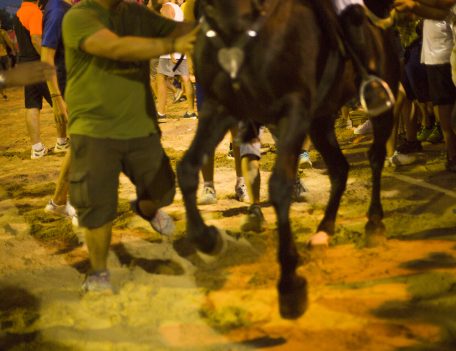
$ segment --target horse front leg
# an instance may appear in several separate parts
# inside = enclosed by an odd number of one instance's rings
[[[381,177],[386,155],[386,143],[391,133],[393,125],[393,112],[389,111],[377,117],[371,119],[373,126],[374,140],[368,152],[368,158],[370,163],[372,174],[372,187],[371,200],[367,215],[368,221],[365,227],[366,241],[367,245],[375,245],[377,239],[384,240],[385,227],[382,221],[384,216],[380,195],[381,191]]]
[[[287,106],[289,108],[288,115],[282,121],[286,125],[280,125],[279,132],[278,153],[275,166],[269,182],[269,188],[270,198],[276,212],[278,220],[278,232],[279,236],[278,259],[280,266],[280,276],[278,284],[279,302],[279,309],[282,317],[288,319],[296,319],[304,313],[307,307],[307,280],[297,275],[296,270],[299,263],[299,256],[291,229],[289,215],[289,211],[292,200],[292,194],[296,176],[298,158],[309,124],[309,115],[302,102],[300,96],[292,96]]]
[[[183,199],[186,211],[187,223],[187,234],[192,244],[196,246],[197,250],[205,254],[216,255],[222,250],[223,244],[223,240],[220,234],[215,227],[210,227],[206,226],[197,207],[197,191],[199,180],[199,172],[205,159],[212,153],[228,131],[235,123],[235,119],[230,116],[221,108],[216,106],[215,102],[207,100],[204,103],[201,111],[195,136],[189,148],[177,166],[177,176],[179,185],[183,195]]]
[[[349,165],[339,146],[334,129],[334,122],[333,118],[327,118],[323,117],[313,121],[311,128],[311,136],[314,146],[321,154],[327,166],[331,185],[330,196],[326,207],[324,216],[317,229],[317,233],[310,238],[309,245],[311,248],[328,246],[330,237],[334,235],[336,218],[340,203],[341,198],[346,188],[346,184],[348,176]]]

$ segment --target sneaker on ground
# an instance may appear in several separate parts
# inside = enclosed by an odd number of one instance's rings
[[[299,155],[299,168],[302,169],[308,168],[312,168],[312,162],[311,162],[309,153],[306,150]]]
[[[415,163],[418,159],[416,155],[410,154],[405,154],[399,153],[397,150],[389,160],[390,164],[394,165],[395,166],[400,166],[409,165]]]
[[[372,133],[372,124],[370,120],[366,120],[365,122],[354,129],[354,134],[357,135],[364,135]]]
[[[110,275],[109,271],[103,271],[87,274],[85,279],[82,285],[81,289],[83,293],[94,292],[103,292],[112,293],[112,286],[110,280]]]
[[[440,126],[436,124],[433,129],[431,133],[427,139],[426,140],[431,143],[435,144],[440,143],[443,141],[443,137]]]
[[[175,231],[175,227],[174,220],[168,214],[161,210],[157,210],[157,211],[154,217],[150,222],[152,228],[162,235],[171,236],[173,235]]]
[[[245,232],[252,231],[259,233],[264,230],[265,219],[263,214],[259,205],[256,204],[249,206],[247,215],[243,219],[241,225],[241,231]]]
[[[431,134],[433,130],[433,127],[427,128],[428,127],[424,127],[418,132],[417,136],[417,140],[421,142],[427,140]]]
[[[397,147],[397,152],[401,153],[402,154],[408,154],[416,152],[421,152],[423,149],[420,141],[407,141],[406,139],[406,141]]]
[[[248,202],[249,200],[249,198],[246,185],[244,184],[240,184],[235,187],[235,195],[237,200],[241,202]]]
[[[179,102],[179,101],[183,94],[183,90],[182,89],[178,89],[174,95],[173,103],[175,103]]]
[[[56,143],[54,149],[54,153],[58,153],[67,152],[69,150],[70,146],[70,142],[69,138],[67,138],[65,143],[61,144],[57,142]]]
[[[46,154],[47,156],[48,151],[47,147],[44,146],[41,150],[34,150],[32,147],[31,152],[31,159],[38,159],[44,157]]]
[[[217,202],[216,192],[214,188],[210,186],[204,186],[202,194],[198,202],[199,205],[205,205],[216,204]]]
[[[73,225],[78,226],[77,214],[75,209],[68,201],[67,203],[63,205],[59,205],[55,204],[53,200],[51,199],[45,207],[44,210],[47,213],[56,215],[64,217],[68,217],[71,218]]]
[[[197,114],[195,112],[189,113],[190,112],[185,112],[185,115],[184,113],[183,118],[188,119],[197,119]]]

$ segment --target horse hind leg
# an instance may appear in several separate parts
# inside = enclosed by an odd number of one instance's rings
[[[304,109],[300,99],[296,96],[291,96],[289,105],[288,118],[282,120],[288,124],[279,128],[280,136],[278,144],[278,154],[275,166],[269,182],[269,188],[270,198],[278,218],[278,232],[279,236],[278,259],[280,266],[280,276],[278,284],[279,302],[279,309],[282,317],[288,319],[296,319],[304,313],[307,307],[307,283],[306,279],[297,275],[296,270],[300,260],[291,229],[289,215],[289,210],[291,205],[292,193],[295,181],[298,157],[302,143],[307,132],[308,120],[308,114]]]
[[[317,229],[317,233],[310,238],[309,245],[312,248],[328,246],[330,237],[334,235],[336,218],[340,203],[341,198],[346,188],[346,184],[348,176],[349,165],[339,146],[335,133],[333,123],[333,119],[323,117],[313,121],[310,131],[312,140],[315,147],[321,154],[327,166],[331,185],[330,196],[326,208],[324,216]]]
[[[370,163],[372,175],[372,187],[371,200],[367,215],[368,221],[365,227],[366,243],[369,246],[375,245],[380,241],[384,240],[385,227],[382,221],[384,216],[380,195],[381,189],[381,177],[386,155],[386,143],[391,133],[393,125],[393,111],[388,111],[382,115],[371,119],[373,126],[374,140],[368,152],[368,158]]]
[[[222,250],[223,244],[223,239],[215,227],[210,227],[206,226],[200,213],[197,207],[197,191],[199,180],[199,172],[204,162],[204,158],[211,154],[223,138],[229,129],[235,122],[234,118],[222,112],[213,104],[209,101],[205,101],[200,116],[196,133],[192,143],[177,167],[177,174],[178,182],[182,192],[187,219],[187,234],[190,240],[201,253],[212,255],[216,255]]]

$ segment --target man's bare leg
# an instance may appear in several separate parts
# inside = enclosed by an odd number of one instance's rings
[[[194,91],[192,83],[189,76],[181,76],[182,79],[184,91],[187,99],[187,113],[191,114],[195,112],[194,99]]]
[[[259,205],[260,201],[260,188],[261,184],[260,165],[259,159],[253,155],[246,155],[242,157],[242,169],[248,194],[251,201],[251,205],[248,210],[247,214],[243,219],[241,223],[241,230],[246,231],[263,232],[265,220]]]
[[[167,87],[166,78],[163,74],[159,73],[158,72],[156,76],[157,94],[157,110],[158,114],[162,116],[166,115],[167,90]]]
[[[250,200],[250,204],[260,204],[260,190],[261,180],[260,169],[260,165],[259,161],[256,156],[251,155],[247,155],[242,158],[241,162],[242,166],[242,171]]]
[[[91,266],[91,272],[95,273],[102,272],[107,270],[107,261],[112,232],[112,221],[100,227],[91,229],[87,228],[84,229],[85,238],[89,253],[89,258]]]
[[[28,132],[32,145],[35,145],[41,142],[40,133],[40,110],[37,108],[29,108],[31,109],[26,109],[26,124]]]
[[[453,105],[438,105],[440,106],[435,106],[434,110],[436,115],[439,119],[446,146],[447,152],[447,156],[449,160],[456,160],[456,135],[452,128],[451,121],[451,117]]]
[[[68,150],[64,158],[60,171],[55,190],[53,196],[53,202],[57,205],[62,205],[66,204],[67,200],[69,185],[69,171],[71,163],[71,150]]]

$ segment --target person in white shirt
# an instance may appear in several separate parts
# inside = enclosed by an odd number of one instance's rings
[[[444,21],[425,19],[423,27],[423,42],[421,60],[426,66],[429,85],[429,92],[434,108],[434,112],[440,123],[446,146],[447,156],[447,160],[446,169],[452,172],[456,172],[456,135],[451,125],[451,116],[454,105],[456,101],[456,90],[452,78],[450,59],[454,44],[452,29],[448,22]]]
[[[193,86],[190,78],[186,56],[182,53],[171,53],[169,54],[160,56],[157,69],[156,83],[157,85],[157,110],[159,118],[164,118],[166,114],[167,88],[167,78],[176,76],[180,76],[183,84],[184,90],[187,100],[187,109],[183,117],[196,120],[197,116],[195,112]],[[170,1],[163,3],[160,12],[164,16],[179,22],[184,21],[184,15],[177,2],[177,0],[170,0]],[[182,56],[183,59],[175,70],[174,70],[176,63],[178,63]]]

